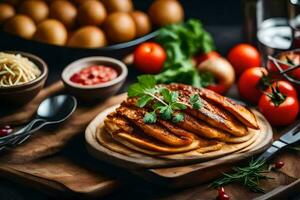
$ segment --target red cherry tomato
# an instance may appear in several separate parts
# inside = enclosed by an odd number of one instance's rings
[[[287,96],[291,96],[297,98],[298,96],[297,92],[293,85],[289,82],[281,80],[279,81],[277,81],[271,84],[273,85],[270,86],[274,87],[278,87],[280,92],[285,95]],[[271,88],[269,88],[265,91],[268,92],[272,92]]]
[[[204,54],[200,54],[197,58],[196,56],[197,63],[198,65],[204,61],[210,59],[221,57],[221,56],[218,52],[214,51],[209,52]]]
[[[274,165],[276,169],[279,169],[283,167],[284,166],[284,162],[280,161],[279,161],[274,164],[276,165]]]
[[[261,58],[260,54],[256,48],[248,44],[240,44],[238,45],[237,45],[231,49],[228,55],[228,59],[233,66],[235,70],[237,76],[241,75],[245,70],[249,68],[256,67],[260,66]]]
[[[294,122],[298,114],[299,110],[299,104],[296,91],[293,86],[289,83],[285,81],[279,81],[273,83],[271,87],[266,90],[266,93],[261,96],[259,103],[259,109],[271,124],[277,126],[281,126],[288,125]]]
[[[164,63],[167,57],[165,50],[158,44],[156,43],[150,42],[146,42],[137,47],[137,48],[134,53],[134,64],[138,70],[144,73],[152,74],[159,73],[163,68]]]
[[[283,69],[284,71],[292,66],[298,66],[300,63],[300,57],[299,52],[289,51],[287,52],[283,52],[276,56],[276,60],[277,59],[282,62],[277,64]],[[267,65],[268,69],[274,78],[278,78],[280,79],[284,78],[283,76],[279,74],[279,71],[275,64],[272,60],[269,60]],[[289,76],[291,76],[297,80],[300,80],[300,68],[297,68],[288,73]],[[289,63],[289,65],[287,64],[284,63]]]
[[[240,76],[240,78],[238,82],[238,88],[240,96],[245,99],[253,103],[257,103],[259,100],[262,94],[262,90],[264,86],[264,83],[262,78],[268,74],[267,70],[265,68],[259,67],[256,67],[248,69]]]
[[[218,195],[220,196],[224,194],[225,194],[225,190],[224,187],[222,187],[218,189]]]

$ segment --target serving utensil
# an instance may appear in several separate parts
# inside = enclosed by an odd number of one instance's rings
[[[66,120],[75,110],[77,106],[77,101],[74,96],[66,95],[60,95],[56,96],[50,97],[46,99],[39,105],[36,116],[32,121],[22,128],[6,136],[0,138],[0,150],[1,150],[8,146],[14,146],[22,143],[26,140],[35,132],[43,127],[47,125],[56,124],[60,123]]]
[[[274,156],[277,153],[284,148],[289,145],[291,145],[299,141],[300,141],[300,123],[297,123],[296,125],[291,128],[283,135],[277,140],[272,143],[271,147],[270,147],[262,154],[256,159],[258,160],[268,160]]]

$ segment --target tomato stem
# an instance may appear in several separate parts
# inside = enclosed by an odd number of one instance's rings
[[[286,95],[282,94],[279,89],[278,82],[275,87],[271,87],[271,91],[272,89],[271,93],[266,93],[266,94],[274,104],[277,107],[282,104],[285,100],[286,99]]]
[[[271,76],[266,73],[267,72],[262,71],[262,75],[263,74],[257,86],[261,91],[265,91],[272,83],[274,81]]]

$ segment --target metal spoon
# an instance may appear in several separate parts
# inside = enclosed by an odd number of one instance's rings
[[[14,132],[9,135],[0,138],[0,150],[6,146],[4,145],[12,144],[14,145],[22,143],[36,131],[47,125],[60,123],[67,119],[75,110],[77,106],[77,101],[73,96],[65,95],[60,95],[56,96],[50,97],[46,99],[39,105],[36,116],[31,122],[24,127],[15,132]]]

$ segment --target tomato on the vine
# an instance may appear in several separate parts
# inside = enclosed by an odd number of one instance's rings
[[[289,82],[285,81],[277,81],[272,84],[265,92],[261,97],[259,103],[259,109],[271,124],[277,126],[281,126],[288,125],[294,122],[298,114],[299,110],[299,103],[296,90]]]
[[[269,83],[268,77],[268,73],[266,69],[262,67],[254,67],[256,68],[251,68],[246,70],[240,77],[239,81],[238,82],[238,88],[240,96],[245,99],[251,102],[252,103],[257,103],[263,93],[262,91],[266,88]]]
[[[300,57],[299,53],[291,51],[287,51],[289,52],[283,52],[276,56],[277,62],[277,64],[282,68],[280,69],[285,70],[292,67],[300,65]],[[270,59],[268,62],[268,69],[274,78],[277,78],[282,79],[283,77],[280,73],[273,60]],[[300,68],[297,68],[293,70],[287,73],[289,74],[287,75],[291,76],[297,80],[300,80]]]
[[[158,44],[153,42],[146,42],[137,47],[135,51],[134,52],[134,64],[138,70],[144,73],[152,74],[159,73],[163,68],[164,63],[167,57],[165,50]]]

